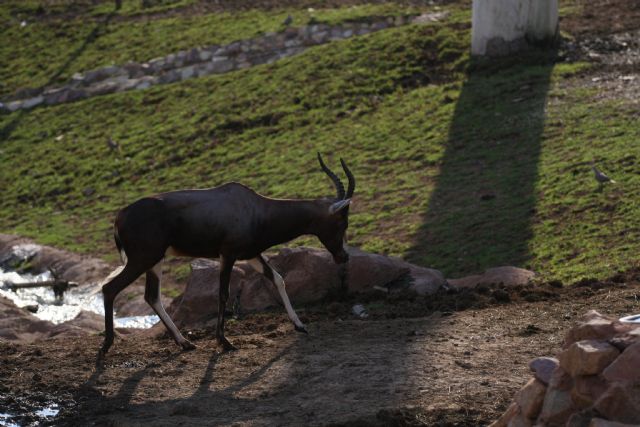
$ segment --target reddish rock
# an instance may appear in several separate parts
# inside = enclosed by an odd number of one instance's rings
[[[16,306],[12,301],[0,295],[0,339],[16,342],[29,343],[47,336],[48,332],[54,325],[50,322],[41,320],[25,310]]]
[[[573,386],[573,380],[569,374],[560,367],[553,371],[553,372],[549,382],[549,387],[554,389],[565,390],[570,390]]]
[[[607,389],[607,383],[600,375],[591,375],[589,376],[579,376],[574,379],[574,386],[571,391],[571,395],[573,400],[579,408],[586,408],[592,405]]]
[[[613,383],[602,395],[595,404],[594,408],[600,414],[610,420],[619,422],[640,424],[640,384],[630,385],[624,385],[617,383]]]
[[[511,404],[498,420],[494,421],[489,427],[507,427],[511,420],[515,418],[520,412],[520,408],[516,402],[512,402]]]
[[[603,377],[610,382],[631,382],[640,383],[640,340],[624,350],[620,356],[603,371]]]
[[[84,336],[88,334],[95,334],[104,331],[104,317],[95,313],[86,311],[82,311],[73,319],[56,325],[51,328],[48,335],[49,337],[70,336]]]
[[[517,414],[508,422],[507,427],[532,427],[533,423],[532,420],[526,417],[521,412]]]
[[[349,248],[348,280],[350,292],[360,292],[368,290],[375,286],[383,286],[396,280],[402,277],[406,277],[410,274],[409,264],[403,261],[377,254],[372,254],[361,251],[354,248]],[[302,251],[310,251],[303,248]]]
[[[593,416],[590,412],[579,412],[572,414],[566,424],[566,427],[588,427],[590,423]]]
[[[437,292],[441,287],[447,283],[443,275],[440,271],[433,269],[415,266],[409,263],[409,267],[411,279],[411,283],[409,289],[420,295],[428,295]]]
[[[114,303],[114,309],[117,316],[119,317],[138,316],[156,314],[144,299],[144,287],[133,284],[118,295]],[[171,303],[171,300],[161,295],[162,301],[165,307]]]
[[[315,301],[325,297],[330,289],[339,289],[341,285],[338,266],[334,262],[330,253],[320,249],[299,247],[297,248],[284,248],[277,254],[269,258],[270,263],[284,278],[289,296],[292,301],[303,303]],[[354,283],[353,279],[357,278],[357,273],[361,271],[359,263],[352,265],[350,260],[348,268],[349,289],[356,289],[359,285]],[[351,272],[352,268],[355,268],[355,273]]]
[[[550,426],[557,426],[564,425],[574,411],[575,409],[571,396],[570,391],[556,388],[552,388],[553,380],[552,378],[552,382],[547,390],[538,421],[546,424]]]
[[[521,268],[508,266],[487,269],[484,274],[468,276],[460,279],[449,279],[447,280],[450,285],[457,288],[472,288],[482,284],[486,285],[497,284],[503,284],[507,286],[527,285],[535,276],[534,272]]]
[[[559,365],[558,359],[551,357],[538,357],[538,358],[531,360],[529,364],[529,367],[534,374],[534,376],[544,384],[548,385],[551,378],[553,372]]]
[[[570,330],[565,338],[564,348],[567,348],[575,342],[585,340],[607,340],[619,334],[625,334],[636,328],[631,324],[624,324],[614,319],[602,315],[595,310],[591,310],[583,317],[583,321],[579,322],[578,325]]]
[[[286,248],[268,259],[270,265],[283,276],[289,298],[294,306],[318,301],[324,298],[331,292],[341,288],[340,277],[340,266],[335,264],[330,253],[325,250],[306,248]],[[219,279],[219,265],[218,261],[198,260],[192,263],[192,270],[184,294],[173,301],[168,311],[179,325],[198,326],[216,317],[218,307]],[[350,256],[347,278],[349,292],[367,292],[375,286],[382,286],[400,279],[408,278],[412,272],[424,270],[400,260],[353,249],[349,249]],[[237,262],[231,275],[230,296],[227,308],[230,309],[238,294],[240,295],[240,307],[243,312],[259,311],[271,307],[281,307],[281,299],[275,286],[246,262]],[[438,289],[445,280],[440,274],[441,283],[437,284]]]
[[[607,420],[600,418],[593,418],[590,423],[588,427],[637,427],[637,424],[629,424],[612,421]]]
[[[529,381],[516,395],[515,400],[521,409],[521,413],[525,418],[534,419],[539,415],[545,397],[546,387],[542,382],[534,378]]]
[[[203,324],[216,317],[218,311],[219,291],[219,276],[220,270],[218,261],[202,260],[196,260],[191,263],[192,271],[189,277],[185,291],[181,297],[177,297],[167,309],[177,326],[194,326]],[[227,304],[227,309],[231,309],[240,289],[240,304],[243,311],[253,311],[277,305],[276,297],[277,293],[270,282],[246,263],[237,263],[232,271],[230,285],[230,297]],[[269,294],[270,289],[274,291],[275,295]]]
[[[574,343],[567,349],[560,353],[558,357],[561,367],[573,377],[581,375],[594,375],[599,373],[611,363],[620,353],[618,349],[604,341],[590,340],[582,340]]]

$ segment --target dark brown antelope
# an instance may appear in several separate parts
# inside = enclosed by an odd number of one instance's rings
[[[174,191],[140,199],[120,211],[115,220],[115,242],[125,265],[113,273],[102,288],[105,312],[105,337],[101,352],[104,356],[113,342],[113,302],[118,293],[146,272],[145,301],[153,308],[178,345],[187,351],[196,347],[183,337],[163,307],[160,298],[161,264],[166,254],[183,256],[220,259],[220,287],[216,339],[225,351],[235,348],[224,336],[224,312],[229,293],[229,285],[232,268],[236,260],[249,260],[250,265],[269,279],[277,288],[287,312],[297,331],[306,332],[306,328],[296,315],[286,293],[284,280],[266,261],[262,254],[268,248],[291,240],[302,235],[315,235],[332,255],[335,262],[343,264],[348,261],[348,255],[343,246],[344,237],[348,224],[349,205],[355,188],[355,179],[344,161],[339,159],[348,178],[348,188],[346,192],[339,178],[327,167],[318,152],[318,158],[321,168],[332,180],[337,190],[337,197],[307,200],[274,199],[265,197],[240,183],[228,183],[211,189]]]

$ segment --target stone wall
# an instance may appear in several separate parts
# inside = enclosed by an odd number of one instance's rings
[[[535,359],[529,365],[535,376],[516,394],[514,401],[500,419],[493,423],[491,427],[523,426],[621,427],[640,425],[640,324],[622,323],[591,310],[578,325],[569,331],[565,340],[564,349],[555,359],[547,357]]]
[[[298,28],[289,28],[279,33],[267,33],[256,38],[244,40],[221,46],[215,45],[178,52],[142,63],[130,62],[121,66],[113,65],[82,73],[75,74],[70,81],[59,87],[23,89],[10,98],[0,103],[0,109],[12,111],[32,108],[41,104],[50,105],[74,101],[100,95],[138,89],[145,89],[153,85],[177,82],[191,78],[227,72],[266,63],[271,63],[279,59],[297,54],[312,46],[374,32],[391,27],[405,25],[415,20],[421,22],[429,21],[428,17],[399,16],[372,18],[370,22],[355,22],[331,26],[324,24],[309,25]]]

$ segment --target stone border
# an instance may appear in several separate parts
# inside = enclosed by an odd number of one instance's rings
[[[6,99],[4,103],[0,102],[0,110],[13,111],[32,108],[41,105],[52,105],[80,100],[101,95],[132,90],[146,89],[154,85],[171,83],[213,74],[219,74],[272,62],[300,53],[309,47],[374,32],[388,28],[405,25],[413,22],[424,23],[426,14],[418,17],[411,15],[392,17],[372,18],[372,22],[355,22],[332,26],[324,24],[309,25],[297,28],[289,28],[280,32],[270,32],[256,38],[237,41],[224,46],[214,45],[177,52],[142,63],[129,62],[121,66],[112,65],[82,73],[77,73],[65,85],[57,87],[26,89],[20,90],[14,97]],[[438,20],[439,16],[430,21]]]

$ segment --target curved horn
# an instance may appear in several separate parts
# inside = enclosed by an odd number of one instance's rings
[[[330,177],[334,184],[336,188],[337,192],[337,198],[341,200],[345,198],[345,193],[344,186],[336,175],[327,167],[323,161],[320,152],[317,153],[318,160],[323,171]]]
[[[355,188],[356,182],[355,178],[352,173],[347,166],[345,161],[341,158],[340,161],[343,169],[345,173],[348,178],[348,188],[346,194],[345,199],[350,199],[353,195]]]

